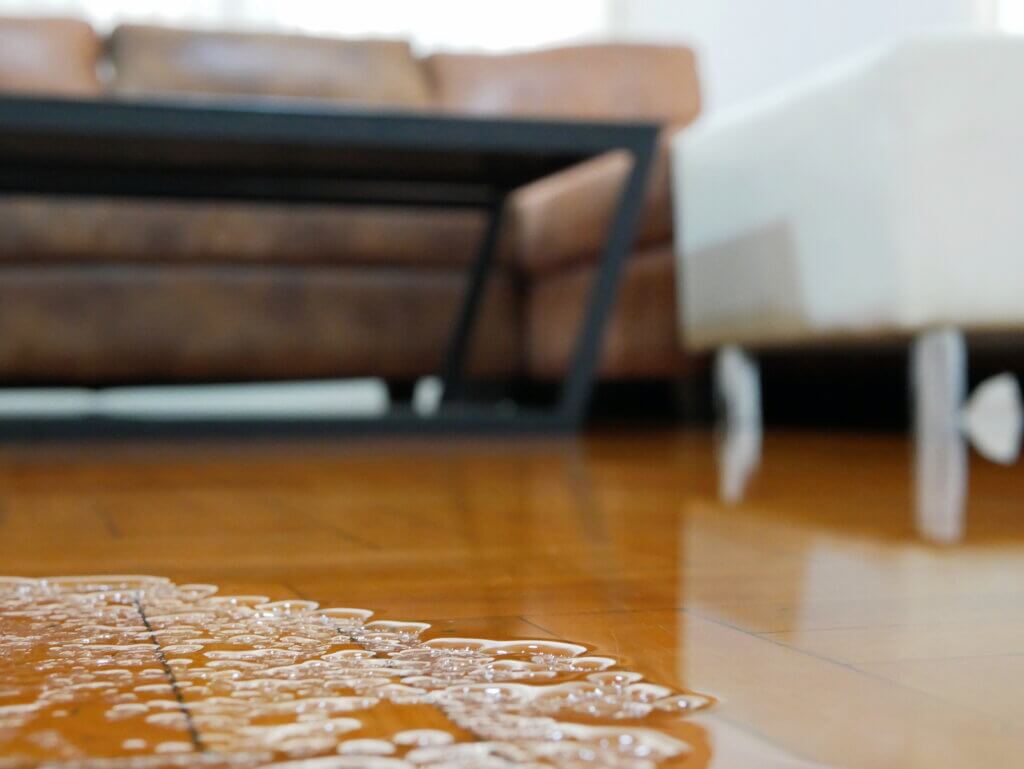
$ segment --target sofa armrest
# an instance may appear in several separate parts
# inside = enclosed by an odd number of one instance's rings
[[[591,263],[599,258],[632,163],[630,156],[625,150],[616,150],[588,160],[519,188],[511,196],[506,207],[505,256],[528,273],[537,274],[553,271],[571,264]],[[668,131],[664,131],[652,164],[646,197],[637,234],[637,245],[647,245],[671,239],[672,225],[668,165]]]

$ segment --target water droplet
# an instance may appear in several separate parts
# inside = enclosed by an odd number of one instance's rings
[[[364,755],[369,756],[373,755],[382,756],[390,755],[395,753],[396,749],[392,743],[385,740],[373,739],[354,739],[343,742],[337,746],[337,753],[345,755]]]
[[[194,747],[190,742],[178,741],[167,741],[159,743],[155,747],[155,752],[160,754],[173,753],[190,753],[194,751]]]
[[[454,742],[454,738],[450,733],[433,729],[417,729],[415,730],[408,730],[397,733],[392,737],[392,742],[397,745],[422,747],[433,746],[446,745]]]

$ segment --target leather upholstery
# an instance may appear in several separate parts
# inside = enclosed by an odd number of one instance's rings
[[[678,342],[676,323],[676,295],[674,281],[674,258],[672,245],[667,244],[638,252],[627,262],[614,311],[608,326],[601,357],[600,372],[602,377],[615,379],[672,377],[684,374],[703,361],[684,354]],[[526,370],[529,376],[544,379],[561,378],[567,368],[596,271],[593,266],[583,266],[567,272],[540,278],[531,283],[526,302]]]
[[[515,191],[509,200],[507,244],[512,261],[534,274],[542,274],[577,262],[598,260],[632,162],[626,152],[613,152],[590,160],[527,185]],[[638,248],[672,239],[672,220],[668,144],[670,133],[666,129],[651,167],[646,199],[638,227],[637,240]]]
[[[100,51],[100,43],[92,28],[84,22],[68,19],[0,18],[0,92],[85,97],[97,95],[101,89],[97,73],[97,63]]]
[[[86,261],[197,262],[237,261],[303,264],[324,263],[403,264],[412,266],[463,265],[470,263],[483,236],[484,216],[474,211],[343,206],[219,203],[176,201],[18,197],[0,197],[0,262]]]
[[[437,91],[437,104],[445,109],[476,114],[574,118],[648,120],[665,123],[685,124],[695,118],[700,109],[694,55],[688,48],[676,46],[608,44],[558,48],[509,55],[439,54],[430,57],[427,62]]]
[[[604,45],[566,48],[503,56],[439,54],[428,60],[440,104],[445,109],[479,114],[596,119],[646,119],[665,125],[648,188],[636,252],[628,259],[602,352],[601,376],[613,378],[676,376],[698,362],[681,354],[676,330],[675,290],[668,152],[668,136],[697,117],[701,102],[693,52],[681,47],[634,45]],[[504,245],[514,262],[530,273],[526,302],[526,368],[529,375],[542,378],[561,377],[568,365],[600,251],[629,166],[626,155],[611,153],[521,188],[510,199]]]
[[[0,381],[70,381],[86,383],[160,379],[219,379],[377,375],[404,378],[437,371],[483,223],[479,215],[467,212],[139,200],[0,198]],[[623,45],[582,46],[511,55],[435,55],[422,64],[406,43],[191,31],[130,25],[116,29],[109,43],[113,94],[319,99],[410,109],[438,109],[471,114],[658,121],[668,127],[689,123],[700,108],[693,54],[683,47]],[[502,267],[483,305],[484,323],[474,343],[476,372],[560,377],[567,364],[605,234],[628,165],[623,155],[610,154],[522,188],[509,200],[502,254],[526,272],[526,281]],[[655,166],[641,225],[640,251],[630,258],[605,346],[602,370],[609,377],[675,376],[690,365],[676,342],[668,176],[664,148]],[[0,89],[82,96],[97,95],[99,44],[90,27],[77,21],[0,21]]]
[[[667,126],[653,165],[639,235],[639,244],[652,244],[671,237],[671,200],[668,169],[668,135],[695,118],[701,106],[693,53],[685,47],[616,44],[571,47],[509,55],[477,55],[437,54],[428,60],[440,104],[444,109],[479,114],[606,119],[650,120]],[[516,262],[532,271],[541,272],[582,260],[594,261],[602,244],[629,168],[628,158],[621,153],[599,158],[519,189],[510,200],[508,246]]]
[[[30,266],[0,266],[0,379],[5,382],[32,381],[98,383],[115,381],[363,376],[413,377],[438,371],[462,293],[465,270],[343,267],[206,266],[200,265],[50,264],[46,269]],[[499,275],[482,307],[484,315],[473,349],[472,369],[478,373],[505,374],[518,370],[520,354],[518,305],[508,276]]]
[[[213,32],[126,24],[116,29],[110,38],[110,53],[117,73],[113,86],[114,92],[127,95],[200,95],[302,98],[418,108],[426,106],[431,98],[426,79],[407,42],[378,40],[351,40],[296,35]]]

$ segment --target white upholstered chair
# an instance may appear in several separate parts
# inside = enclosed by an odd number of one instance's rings
[[[917,421],[918,511],[926,534],[940,540],[958,537],[966,485],[966,450],[961,436],[965,420],[975,428],[981,449],[994,458],[1009,462],[1016,454],[1019,414],[985,420],[998,404],[1014,402],[1017,381],[1005,378],[987,387],[965,417],[966,361],[964,334],[1024,330],[1024,37],[922,37],[878,50],[751,103],[697,123],[676,138],[673,153],[680,286],[680,325],[684,343],[691,348],[729,350],[716,368],[728,418],[758,430],[756,407],[738,403],[736,393],[756,392],[756,349],[904,339],[915,347],[911,359]]]

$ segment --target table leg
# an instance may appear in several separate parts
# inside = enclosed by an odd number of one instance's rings
[[[652,140],[632,148],[633,166],[621,192],[618,207],[611,224],[604,250],[566,378],[563,384],[558,408],[559,418],[567,428],[574,429],[581,426],[587,412],[607,321],[614,305],[623,264],[634,243],[636,229],[645,196],[654,146]]]
[[[480,307],[498,247],[503,217],[504,196],[489,211],[489,220],[470,274],[444,363],[442,374],[443,389],[442,405],[460,400],[463,394],[465,369],[474,330],[480,314]]]

